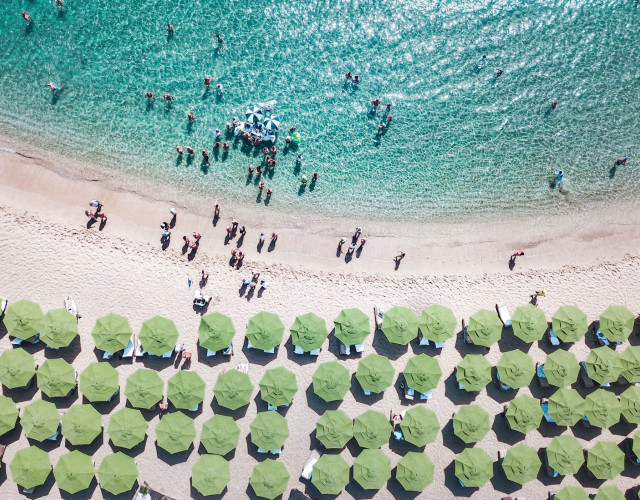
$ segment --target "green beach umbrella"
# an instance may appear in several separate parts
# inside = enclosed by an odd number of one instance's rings
[[[48,453],[34,446],[30,446],[29,448],[18,450],[10,464],[10,468],[13,479],[13,481],[24,488],[29,489],[44,484],[52,469],[50,462]]]
[[[71,452],[63,455],[59,459],[53,471],[58,488],[72,494],[87,489],[91,484],[95,475],[95,469],[91,457],[79,451],[75,450]]]
[[[640,346],[628,346],[619,356],[622,370],[621,371],[622,376],[630,383],[640,382]]]
[[[408,307],[395,306],[385,312],[381,328],[389,342],[404,345],[408,344],[412,340],[416,338],[418,334],[418,321],[414,313]]]
[[[585,363],[589,377],[600,384],[605,384],[615,382],[621,373],[622,367],[618,354],[607,346],[595,348],[590,351]]]
[[[286,491],[288,483],[290,479],[290,475],[283,463],[270,459],[266,460],[255,466],[249,482],[257,496],[272,500]]]
[[[114,445],[123,448],[130,449],[142,442],[145,438],[147,427],[147,422],[140,411],[126,407],[111,415],[107,431]]]
[[[335,337],[346,345],[357,345],[362,344],[371,331],[370,322],[369,317],[359,309],[353,308],[351,309],[343,309],[334,321]]]
[[[461,384],[467,392],[472,392],[481,391],[492,379],[490,363],[480,354],[467,354],[457,366],[456,371],[456,378],[459,384]]]
[[[587,319],[586,314],[581,311],[577,306],[561,306],[552,317],[552,328],[555,335],[563,342],[576,342],[583,338],[587,331]]]
[[[215,495],[220,495],[231,479],[230,473],[230,469],[228,461],[217,455],[201,455],[192,468],[192,484],[194,488],[204,496]]]
[[[152,407],[162,399],[164,387],[164,383],[156,371],[144,368],[139,368],[133,374],[129,376],[126,383],[125,392],[126,397],[134,408],[150,409]]]
[[[68,442],[76,446],[81,445],[87,445],[94,441],[98,435],[102,432],[102,422],[100,413],[98,413],[92,405],[80,404],[70,407],[62,418],[62,425],[61,432]]]
[[[328,335],[328,331],[324,320],[318,316],[312,313],[308,313],[303,315],[297,316],[293,324],[290,329],[293,345],[298,347],[306,352],[321,348]]]
[[[161,356],[175,348],[179,333],[173,321],[160,316],[156,316],[143,323],[138,337],[144,350],[156,356]]]
[[[215,415],[205,422],[202,429],[200,440],[208,454],[225,455],[237,447],[240,434],[240,429],[233,418],[221,415]]]
[[[121,452],[116,452],[115,454],[107,455],[100,465],[97,472],[101,488],[115,495],[117,495],[131,490],[138,476],[138,471],[134,459]]]
[[[615,424],[620,420],[621,412],[621,405],[617,397],[614,393],[601,389],[596,390],[585,397],[584,412],[588,419],[590,424],[602,428],[607,428]]]
[[[126,318],[112,313],[97,320],[91,334],[95,342],[96,348],[106,352],[113,353],[122,350],[126,348],[131,338],[133,333],[128,321]]]
[[[278,367],[266,370],[262,378],[259,383],[261,398],[267,402],[274,406],[278,406],[290,404],[298,390],[295,374],[283,367]]]
[[[168,380],[167,397],[176,408],[181,409],[192,409],[204,401],[205,383],[198,373],[193,371],[180,370]]]
[[[66,397],[72,389],[76,386],[76,376],[74,367],[62,358],[55,358],[53,359],[47,359],[38,370],[36,374],[37,380],[37,385],[40,390],[49,397]]]
[[[342,364],[337,361],[331,361],[320,364],[312,376],[313,386],[314,393],[327,402],[335,401],[343,399],[346,394],[349,390],[351,386],[351,381],[349,371]]]
[[[434,389],[437,385],[442,375],[442,372],[436,359],[423,353],[409,359],[404,371],[404,376],[408,387],[422,393]]]
[[[559,387],[564,387],[569,386],[576,382],[580,370],[580,366],[574,353],[560,349],[553,352],[548,355],[544,364],[544,373],[549,384]]]
[[[488,432],[490,428],[488,413],[478,405],[472,404],[460,408],[453,418],[454,434],[467,444],[480,441]]]
[[[375,393],[381,393],[393,384],[394,369],[391,363],[387,357],[377,354],[372,353],[360,360],[355,375],[363,390]]]
[[[389,458],[380,449],[364,449],[355,460],[353,466],[353,479],[364,489],[370,490],[373,489],[381,489],[391,476],[391,463]]]
[[[433,480],[434,472],[434,465],[430,459],[424,453],[408,452],[405,456],[398,461],[396,471],[396,478],[406,491],[422,492]]]
[[[158,446],[172,454],[188,450],[196,436],[194,421],[182,412],[176,412],[164,415],[156,429],[156,437]]]
[[[337,495],[344,489],[349,482],[349,472],[350,466],[340,455],[323,454],[313,466],[313,471],[311,481],[321,494]]]
[[[593,500],[625,500],[625,496],[622,493],[616,486],[611,485],[609,486],[600,487]]]
[[[267,411],[258,413],[253,421],[250,425],[251,441],[261,449],[267,451],[281,448],[289,435],[289,429],[287,420],[275,411]]]
[[[80,390],[87,400],[91,402],[101,402],[108,401],[119,389],[119,378],[118,373],[114,367],[108,362],[93,362],[80,374],[79,386]]]
[[[632,446],[632,450],[635,455],[639,457],[640,457],[640,431],[636,431],[633,436]]]
[[[420,447],[425,445],[434,441],[439,430],[440,426],[436,415],[433,411],[428,409],[423,406],[417,406],[407,410],[400,424],[403,435],[406,441]]]
[[[53,403],[41,400],[36,400],[25,407],[23,411],[20,423],[25,432],[26,437],[38,441],[42,441],[56,434],[61,419],[57,409]]]
[[[379,448],[388,442],[391,434],[392,428],[387,417],[382,413],[373,410],[369,410],[355,418],[353,429],[353,435],[360,446],[364,448]]]
[[[556,471],[561,475],[565,475],[576,474],[581,467],[585,460],[583,448],[577,440],[573,436],[565,435],[561,435],[553,438],[546,450],[547,459],[549,467]]]
[[[521,395],[510,401],[505,415],[509,423],[511,429],[525,434],[539,427],[543,415],[543,411],[538,401],[530,395]]]
[[[589,496],[587,494],[582,488],[570,486],[566,486],[555,495],[554,500],[589,500]]]
[[[585,401],[575,389],[558,389],[554,394],[549,397],[548,402],[548,414],[554,420],[557,425],[564,426],[574,426],[584,415]]]
[[[199,325],[198,334],[199,344],[202,348],[216,352],[228,348],[235,334],[235,330],[231,318],[218,312],[213,312],[202,317]]]
[[[316,437],[326,448],[335,449],[343,448],[346,444],[353,436],[353,421],[344,411],[338,410],[326,410],[316,422]]]
[[[493,461],[485,451],[479,448],[466,448],[455,460],[454,466],[455,472],[455,476],[463,483],[465,487],[480,487],[487,483],[493,476]]]
[[[615,442],[604,442],[602,441],[595,444],[587,453],[587,467],[597,479],[614,479],[625,469],[625,457],[624,453]]]
[[[503,469],[507,478],[508,479],[519,484],[524,484],[535,479],[541,467],[541,462],[535,449],[523,444],[520,444],[513,447],[508,450],[502,464]]]
[[[634,329],[635,316],[627,307],[618,305],[611,305],[600,315],[599,322],[599,329],[610,342],[625,342]]]
[[[263,311],[258,313],[250,319],[247,326],[246,337],[254,348],[262,350],[270,350],[281,344],[284,333],[284,325],[278,316],[273,313]]]
[[[39,326],[40,340],[50,347],[54,348],[67,347],[78,334],[78,322],[77,317],[64,308],[59,308],[47,312],[40,321]]]
[[[9,335],[15,337],[25,340],[29,339],[39,333],[39,323],[44,316],[40,305],[34,302],[27,300],[21,300],[10,305],[7,309],[3,319],[6,328]]]
[[[448,308],[437,304],[433,304],[422,311],[421,315],[418,322],[420,331],[422,332],[423,337],[437,343],[441,343],[454,336],[455,330],[457,323],[452,311]]]
[[[522,388],[529,385],[535,373],[535,367],[530,356],[518,349],[506,352],[501,357],[497,365],[497,371],[501,382],[514,389]]]
[[[475,345],[489,347],[494,343],[500,340],[502,333],[503,324],[495,311],[481,309],[470,317],[467,329],[467,333]]]
[[[525,342],[529,343],[541,340],[546,332],[548,327],[544,312],[537,307],[531,304],[527,304],[522,306],[517,307],[512,317],[512,326],[514,335]]]
[[[247,374],[236,370],[229,370],[219,375],[214,386],[214,394],[217,401],[220,406],[227,408],[231,410],[236,410],[248,404],[251,398],[253,391],[253,386]]]
[[[620,396],[621,413],[629,423],[640,424],[640,387],[636,386],[631,386],[623,392]]]
[[[11,398],[1,395],[0,396],[0,436],[15,428],[19,412]]]
[[[22,348],[5,350],[0,356],[0,382],[9,389],[27,386],[36,373],[35,366],[35,362],[33,356]]]

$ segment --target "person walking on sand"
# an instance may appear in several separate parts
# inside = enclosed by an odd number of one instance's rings
[[[362,238],[360,242],[360,244],[359,249],[362,250],[366,242],[366,238]]]
[[[278,233],[274,232],[273,232],[271,236],[271,240],[272,242],[276,242],[278,238]]]
[[[264,241],[265,236],[263,232],[261,232],[259,238],[259,242],[261,245]]]
[[[357,239],[362,233],[362,228],[360,227],[356,227],[355,233],[354,235],[354,239],[358,240]]]
[[[397,256],[394,257],[394,261],[396,262],[397,266],[404,257],[405,257],[405,253],[404,252],[400,252]]]
[[[524,256],[524,252],[523,251],[519,251],[511,255],[509,262],[509,269],[511,270],[515,267],[516,259],[519,256]]]
[[[354,243],[353,243],[349,245],[348,252],[347,251],[348,255],[352,255],[356,248],[356,244]]]

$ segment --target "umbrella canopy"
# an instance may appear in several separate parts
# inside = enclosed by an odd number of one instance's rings
[[[353,421],[344,411],[338,410],[326,410],[316,423],[316,438],[327,448],[339,449],[344,447],[349,440],[353,437]]]
[[[324,320],[318,316],[312,313],[308,313],[303,315],[297,316],[293,324],[290,329],[293,345],[301,348],[306,352],[321,348],[328,335],[326,324]]]
[[[312,376],[313,386],[314,393],[327,402],[335,401],[343,399],[346,394],[349,390],[351,386],[351,381],[349,371],[340,363],[336,361],[331,361],[320,364]]]
[[[118,373],[114,367],[108,362],[93,362],[80,374],[79,387],[81,392],[90,402],[102,402],[107,401],[119,390],[119,380]]]
[[[338,495],[349,482],[349,473],[350,465],[339,455],[323,454],[313,466],[313,471],[311,481],[321,494]]]
[[[23,411],[20,423],[25,432],[26,437],[38,441],[43,441],[57,432],[60,421],[60,416],[56,407],[53,403],[41,400],[36,400],[25,407]]]
[[[245,114],[247,121],[251,123],[257,123],[262,121],[264,116],[262,109],[256,106],[251,106],[246,109]]]
[[[290,404],[298,390],[295,374],[283,367],[278,367],[266,370],[259,384],[262,399],[274,406],[278,406]]]
[[[289,435],[289,429],[287,420],[275,411],[267,411],[265,412],[259,412],[256,417],[250,425],[251,441],[257,446],[263,450],[273,450],[281,448]]]
[[[640,382],[640,346],[629,346],[620,354],[619,358],[622,370],[621,371],[622,376],[630,383]]]
[[[181,370],[168,380],[167,397],[176,408],[181,409],[192,409],[204,401],[205,383],[198,373],[193,371]]]
[[[78,334],[78,322],[77,317],[64,308],[52,310],[46,313],[40,321],[39,326],[40,339],[47,345],[53,348],[67,347]]]
[[[257,496],[272,500],[286,491],[290,476],[283,463],[270,459],[266,460],[255,466],[249,482]]]
[[[520,395],[510,402],[506,412],[506,417],[512,430],[520,432],[525,434],[539,427],[540,422],[543,416],[543,412],[538,400],[529,395]]]
[[[535,449],[523,444],[519,444],[509,449],[502,463],[502,466],[506,476],[509,480],[520,484],[524,484],[536,478],[541,466],[541,462]]]
[[[392,429],[387,417],[382,413],[373,410],[369,410],[355,418],[353,429],[354,436],[359,445],[364,448],[379,448],[388,442]]]
[[[33,356],[22,348],[5,350],[0,356],[0,382],[9,389],[27,386],[35,374],[35,364]]]
[[[423,353],[409,359],[404,371],[404,376],[408,387],[422,393],[434,389],[437,385],[442,375],[442,372],[436,359]]]
[[[196,435],[195,426],[193,420],[181,412],[176,412],[165,415],[161,420],[156,429],[157,445],[171,454],[181,452],[189,449]]]
[[[71,452],[63,455],[59,459],[53,471],[56,482],[59,488],[69,493],[74,494],[89,487],[95,475],[95,469],[91,457],[79,451],[75,450]]]
[[[390,460],[380,449],[364,449],[355,460],[353,466],[353,479],[364,489],[381,489],[391,476],[391,465]]]
[[[420,447],[425,445],[434,441],[439,430],[440,426],[436,415],[433,411],[428,409],[423,406],[417,406],[407,410],[400,424],[403,435],[406,441]]]
[[[161,356],[175,348],[179,333],[173,321],[160,316],[156,316],[143,323],[138,337],[144,350],[156,356]]]
[[[192,484],[195,489],[205,496],[221,494],[231,479],[230,473],[230,469],[228,461],[217,455],[201,455],[192,468]]]
[[[371,331],[369,317],[359,309],[353,308],[351,309],[343,309],[334,321],[335,333],[336,338],[346,345],[357,345],[362,344]]]
[[[566,486],[555,495],[555,500],[589,500],[590,497],[587,494],[582,488],[570,486]]]
[[[576,474],[584,462],[584,453],[581,445],[573,436],[565,435],[561,435],[553,438],[546,450],[548,465],[561,475]]]
[[[575,389],[558,389],[548,400],[548,414],[554,420],[557,425],[564,426],[574,426],[584,415],[584,400]]]
[[[548,325],[543,311],[537,307],[531,304],[527,304],[522,306],[517,307],[512,317],[512,326],[514,335],[525,342],[529,343],[541,340],[546,332]]]
[[[640,387],[636,386],[631,386],[620,395],[621,413],[629,423],[640,424]]]
[[[377,354],[372,353],[360,360],[355,375],[363,390],[370,391],[374,393],[381,393],[393,384],[394,369],[391,363],[387,357]]]
[[[453,418],[454,434],[467,444],[480,441],[488,432],[490,427],[488,413],[478,405],[472,404],[460,408]]]
[[[621,373],[622,367],[618,354],[607,346],[595,348],[590,351],[585,363],[589,377],[600,384],[605,384],[615,382]]]
[[[218,312],[213,312],[202,317],[199,326],[198,333],[199,345],[205,349],[216,352],[226,348],[230,345],[235,334],[235,330],[231,318]]]
[[[420,331],[422,332],[423,337],[434,342],[441,343],[454,336],[455,330],[457,323],[452,311],[448,308],[437,304],[434,304],[423,310],[418,322]]]
[[[214,394],[219,405],[231,410],[235,410],[249,403],[253,390],[253,386],[247,374],[241,372],[237,370],[229,370],[219,375],[214,386]]]
[[[455,460],[454,466],[455,472],[455,476],[467,487],[481,487],[493,477],[493,461],[485,451],[479,448],[466,448]]]
[[[125,391],[125,395],[133,407],[145,409],[149,409],[162,399],[164,384],[158,373],[153,370],[143,368],[139,368],[131,375],[127,379]]]
[[[111,416],[107,431],[114,445],[123,448],[130,449],[143,441],[145,437],[147,429],[147,422],[140,411],[125,407]]]
[[[640,431],[636,431],[633,436],[632,446],[632,450],[635,455],[639,457],[640,457]]]
[[[63,416],[61,432],[68,442],[74,445],[87,445],[94,441],[97,436],[102,432],[102,421],[100,413],[98,413],[92,405],[82,404],[72,406]]]
[[[587,319],[586,314],[581,311],[577,306],[561,306],[552,317],[552,327],[553,331],[560,340],[564,342],[577,342],[583,337],[587,331]]]
[[[418,321],[414,313],[408,307],[394,306],[385,313],[381,327],[382,331],[389,341],[389,342],[404,345],[408,344],[412,340],[416,338],[418,334]]]
[[[397,463],[396,474],[396,478],[405,490],[419,492],[424,490],[433,480],[434,470],[434,466],[430,459],[423,453],[409,452]]]
[[[500,381],[505,384],[514,389],[524,387],[529,385],[535,373],[535,368],[531,357],[520,350],[518,349],[512,351],[506,352],[502,355],[497,365],[497,370]]]
[[[489,347],[501,338],[503,325],[500,319],[495,311],[481,309],[470,317],[469,323],[467,329],[467,333],[475,345]]]
[[[12,399],[2,395],[0,395],[0,436],[15,428],[19,412]]]
[[[21,300],[10,305],[7,309],[3,319],[6,328],[9,335],[15,337],[25,340],[35,336],[39,331],[39,323],[44,316],[41,308],[37,303],[27,300]]]
[[[131,338],[133,333],[128,321],[125,317],[117,315],[112,313],[97,320],[91,334],[95,342],[96,348],[110,353],[114,353],[126,348]]]
[[[595,444],[587,453],[587,467],[597,479],[613,479],[619,475],[624,469],[625,456],[623,451],[619,448],[617,444],[613,442],[606,442],[602,441]]]
[[[138,476],[138,471],[134,459],[121,452],[106,456],[100,465],[97,472],[101,488],[115,495],[131,490]]]
[[[599,322],[599,329],[610,342],[625,342],[634,329],[635,316],[627,307],[618,305],[611,305],[600,315]]]
[[[212,418],[205,422],[203,426],[200,440],[207,451],[207,453],[219,455],[225,455],[234,449],[238,444],[240,433],[240,429],[233,418],[222,415],[214,415]]]
[[[10,464],[11,473],[13,477],[13,481],[24,488],[29,489],[44,484],[52,469],[50,462],[48,453],[34,446],[30,446],[29,448],[18,450]]]
[[[615,486],[611,485],[609,486],[600,487],[593,500],[625,500],[625,498],[621,491]]]
[[[264,120],[263,125],[264,129],[276,131],[279,129],[280,123],[280,122],[277,116],[273,115]]]
[[[458,383],[462,385],[466,391],[473,392],[482,390],[492,379],[490,363],[480,354],[467,354],[457,366],[456,371],[456,376]]]
[[[574,353],[560,349],[553,352],[548,355],[544,364],[544,373],[549,384],[559,387],[565,387],[571,385],[576,382],[580,369],[580,367]]]
[[[588,419],[590,424],[602,428],[607,428],[615,424],[620,420],[621,410],[621,405],[617,397],[614,393],[601,389],[596,390],[585,397],[584,412]]]
[[[263,311],[258,313],[250,319],[247,326],[246,337],[254,348],[264,350],[269,350],[274,348],[280,344],[282,340],[284,332],[284,325],[278,316],[273,313]]]
[[[62,358],[54,358],[52,359],[47,359],[38,370],[36,375],[37,379],[37,385],[40,390],[49,397],[66,397],[72,389],[76,386],[76,376],[74,367]]]

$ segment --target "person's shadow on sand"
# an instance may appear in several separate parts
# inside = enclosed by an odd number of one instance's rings
[[[167,237],[163,235],[160,240],[161,242],[162,250],[166,250],[168,247],[170,243],[170,238]]]
[[[257,246],[257,250],[260,254],[264,245],[264,240],[260,240]]]
[[[339,259],[342,253],[342,243],[339,243],[336,250],[336,257]]]

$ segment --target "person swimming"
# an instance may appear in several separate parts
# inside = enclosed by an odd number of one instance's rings
[[[215,150],[216,149],[219,149],[220,145],[220,142],[218,141],[216,141],[213,146]]]
[[[212,79],[210,76],[206,76],[204,80],[204,85],[205,87],[209,87]]]
[[[353,78],[353,76],[350,71],[345,74],[346,81],[347,80],[352,80]]]
[[[292,140],[291,136],[287,136],[285,139],[285,143],[287,144],[291,144]]]
[[[182,146],[178,145],[177,147],[176,145],[176,149],[179,155],[182,155],[183,154],[183,150]]]
[[[248,173],[251,174],[252,174],[255,169],[255,168],[251,163],[248,167]]]
[[[360,79],[358,75],[355,75],[353,80],[355,84],[359,84],[360,83]]]
[[[262,191],[265,186],[265,183],[264,182],[260,182],[258,186],[260,191]]]
[[[218,34],[217,33],[213,35],[217,40],[218,44],[222,46],[223,44],[224,46],[224,41],[222,37]]]
[[[496,74],[495,76],[496,78],[500,77],[503,73],[503,70],[501,68],[497,68]]]
[[[375,108],[379,107],[381,103],[380,99],[376,99],[378,98],[375,99],[371,101],[371,105]]]
[[[301,184],[303,185],[307,184],[308,180],[307,176],[305,175],[303,175],[301,179]]]
[[[171,94],[167,93],[166,92],[163,96],[163,99],[166,101],[171,102],[175,99],[174,98]]]
[[[190,111],[187,113],[188,121],[191,122],[195,121],[195,115],[191,112]]]
[[[552,109],[556,109],[558,104],[559,103],[555,100],[551,102],[551,107]]]
[[[314,182],[318,180],[318,173],[315,171],[314,170],[312,177],[312,181],[314,181]]]
[[[274,157],[277,153],[277,149],[275,145],[274,145],[270,148],[270,152]]]
[[[215,137],[215,138],[219,138],[220,137],[222,133],[221,133],[220,129],[216,129],[214,133]]]
[[[625,157],[617,159],[616,161],[616,165],[626,165],[626,163],[629,158],[630,157],[626,156]]]
[[[266,196],[269,197],[271,197],[272,193],[272,191],[269,187],[266,192]]]
[[[53,82],[49,81],[47,85],[49,88],[51,92],[57,92],[61,89],[60,88],[56,86]]]
[[[145,98],[150,99],[154,99],[154,93],[152,92],[146,91],[144,95]]]
[[[261,165],[258,165],[256,169],[256,171],[257,175],[261,175],[262,173],[262,169]]]
[[[564,176],[563,171],[559,169],[556,169],[554,172],[557,181],[562,181]]]
[[[269,149],[267,147],[263,147],[262,151],[264,156],[270,155],[269,154]]]
[[[32,21],[30,14],[27,12],[22,12],[22,15],[23,19],[29,23],[33,22]]]
[[[207,151],[203,149],[201,152],[203,158],[206,164],[209,164],[209,156]]]
[[[222,144],[223,150],[228,151],[230,146],[229,145],[227,142],[225,142]]]
[[[193,155],[194,154],[194,150],[189,146],[186,147],[187,152],[189,155]]]
[[[63,0],[55,0],[55,3],[56,7],[64,8],[64,4]]]
[[[167,23],[167,25],[166,30],[168,35],[173,35],[175,31],[175,28],[169,23]]]
[[[223,93],[223,88],[222,84],[218,83],[216,86],[217,88],[217,93],[220,97]]]

